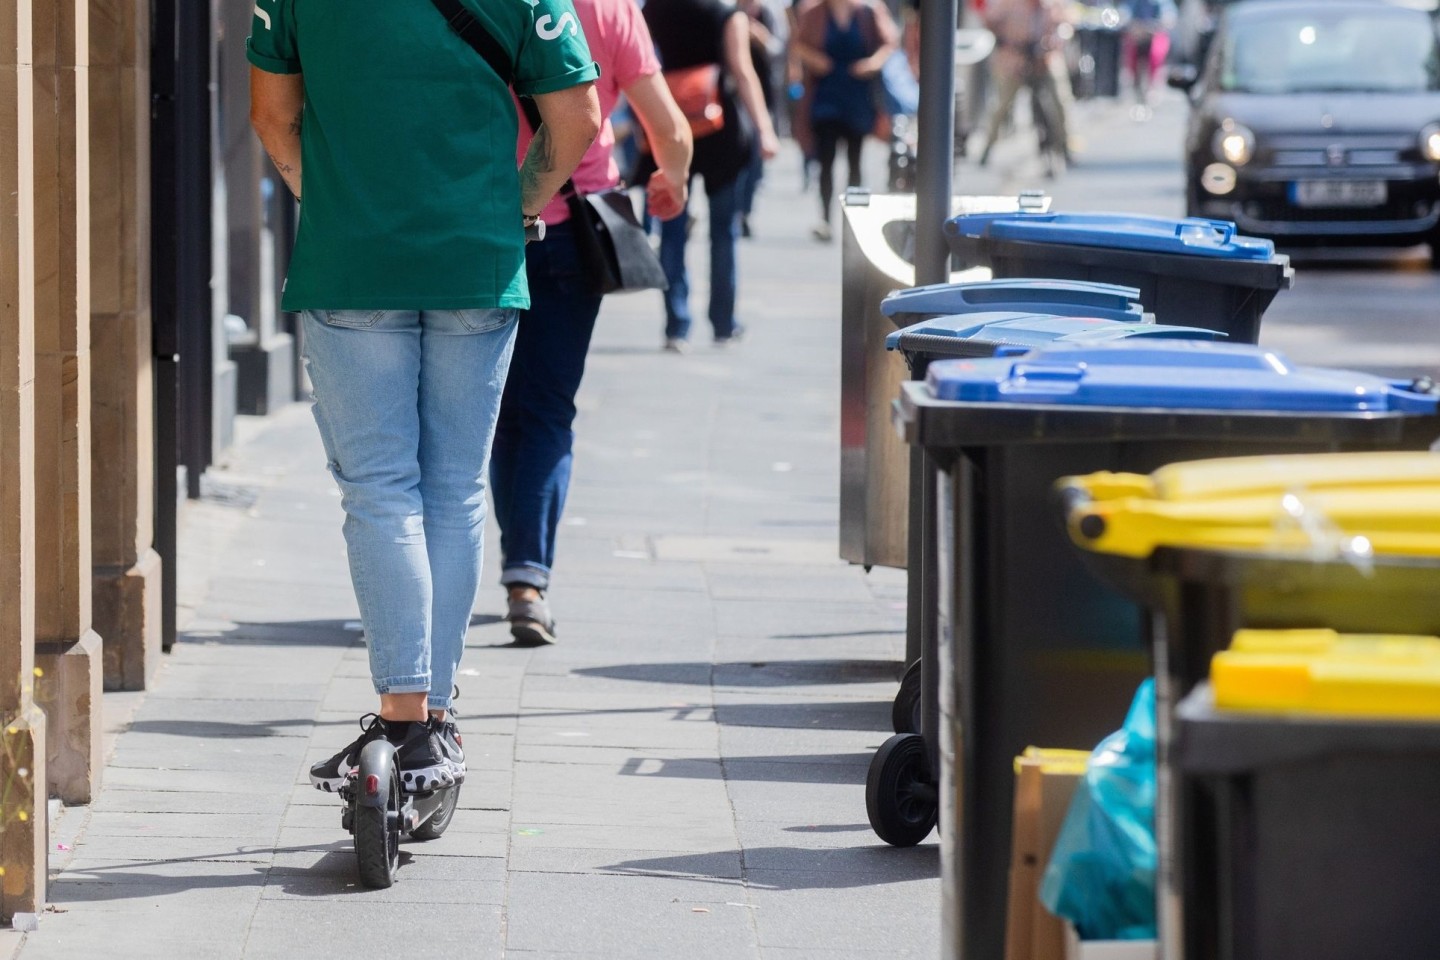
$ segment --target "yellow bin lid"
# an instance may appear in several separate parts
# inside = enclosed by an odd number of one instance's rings
[[[1228,709],[1426,719],[1440,718],[1440,637],[1369,635],[1342,635],[1326,630],[1275,631],[1247,631],[1237,633],[1231,649],[1212,658],[1211,681],[1217,707]]]
[[[1072,539],[1085,549],[1131,557],[1146,557],[1158,546],[1307,553],[1312,552],[1423,556],[1440,556],[1440,455],[1429,453],[1333,454],[1222,459],[1169,465],[1148,477],[1130,474],[1100,473],[1060,481],[1070,507],[1068,520]]]

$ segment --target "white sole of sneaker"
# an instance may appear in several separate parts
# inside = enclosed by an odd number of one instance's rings
[[[447,760],[441,765],[414,770],[400,770],[400,777],[403,790],[408,793],[420,793],[454,785],[456,781],[450,764]]]

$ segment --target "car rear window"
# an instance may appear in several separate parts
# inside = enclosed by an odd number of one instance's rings
[[[1222,41],[1219,85],[1222,90],[1266,94],[1289,94],[1309,92],[1420,92],[1440,89],[1440,60],[1434,20],[1424,11],[1400,8],[1328,9],[1323,8],[1233,16]]]

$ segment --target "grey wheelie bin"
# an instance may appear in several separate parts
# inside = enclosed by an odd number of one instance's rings
[[[1049,300],[1035,300],[1036,305],[1048,309],[1084,310],[1110,316],[1033,314],[1021,312],[985,312],[936,317],[906,326],[887,336],[886,348],[903,352],[915,380],[923,380],[932,360],[1022,353],[1054,343],[1099,343],[1125,339],[1215,339],[1215,333],[1204,329],[1157,324],[1128,299],[1135,291],[1106,285],[1067,282],[1016,280],[958,286],[947,290],[920,288],[894,295],[881,306],[900,304],[918,312],[927,307],[955,307],[960,294],[970,303],[1006,306],[1006,302],[989,300],[997,291],[1010,293],[1016,306],[1026,303],[1024,296],[1043,293]],[[910,514],[911,570],[919,572],[918,592],[911,599],[917,605],[917,631],[933,631],[937,594],[935,577],[934,464],[917,449],[922,464],[917,473]],[[895,733],[921,733],[922,693],[937,680],[933,672],[922,679],[922,658],[916,656],[909,661],[892,709],[892,725]],[[1055,298],[1063,286],[1071,287],[1079,304],[1056,303]]]
[[[1141,303],[1162,322],[1201,327],[1226,334],[1231,342],[1257,343],[1262,315],[1279,291],[1294,285],[1288,257],[1275,254],[1272,241],[1236,235],[1234,223],[1193,218],[1176,219],[1109,213],[964,214],[947,221],[945,229],[951,249],[964,262],[990,266],[996,277],[1047,277],[1115,283],[1139,288]]]
[[[907,626],[907,664],[918,663],[923,610],[918,531],[922,522],[920,450],[907,451],[889,427],[888,407],[899,381],[891,363],[865,363],[871,376],[884,375],[870,384],[867,419],[873,417],[881,379],[886,386],[884,431],[872,425],[864,433],[864,471],[854,470],[853,459],[842,449],[842,542],[852,545],[841,553],[847,559],[868,563],[901,554],[905,561],[892,563],[913,572],[909,579],[910,608]],[[875,325],[891,323],[901,328],[936,316],[1010,310],[1066,316],[1085,316],[1138,323],[1154,319],[1144,314],[1136,289],[1101,283],[1014,278],[937,284],[891,291],[880,302]],[[850,410],[857,406],[844,400],[851,383],[860,374],[842,361],[842,409]],[[859,416],[842,423],[842,448],[852,434],[859,434]],[[866,333],[866,350],[873,339],[877,349],[884,346],[888,333]],[[1043,211],[1043,198],[1021,197],[1016,203],[1028,202]],[[860,536],[860,527],[877,534]]]
[[[1014,757],[1029,745],[1089,749],[1122,723],[1136,684],[1151,672],[1137,604],[1099,579],[1070,547],[1064,525],[1056,521],[1052,486],[1058,478],[1103,470],[1147,472],[1177,460],[1265,453],[1427,447],[1440,430],[1433,402],[1367,375],[1292,366],[1283,357],[1250,345],[1189,341],[1119,341],[1099,346],[1057,345],[1020,356],[932,362],[925,382],[905,383],[895,407],[896,427],[940,467],[937,497],[938,638],[923,654],[939,676],[938,718],[924,717],[927,735],[895,735],[875,754],[867,781],[867,814],[881,838],[900,845],[919,842],[941,817],[946,957],[995,960],[1003,957]]]

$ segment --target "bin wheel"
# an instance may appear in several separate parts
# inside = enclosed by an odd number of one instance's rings
[[[873,830],[880,839],[894,846],[913,846],[925,839],[936,826],[938,814],[938,790],[928,768],[924,738],[916,734],[897,734],[887,739],[872,759],[866,780],[866,804],[868,817]]]
[[[899,690],[894,700],[892,710],[892,724],[895,734],[921,733],[921,700],[922,696],[921,681],[921,662],[917,660],[909,665],[902,676]]]

